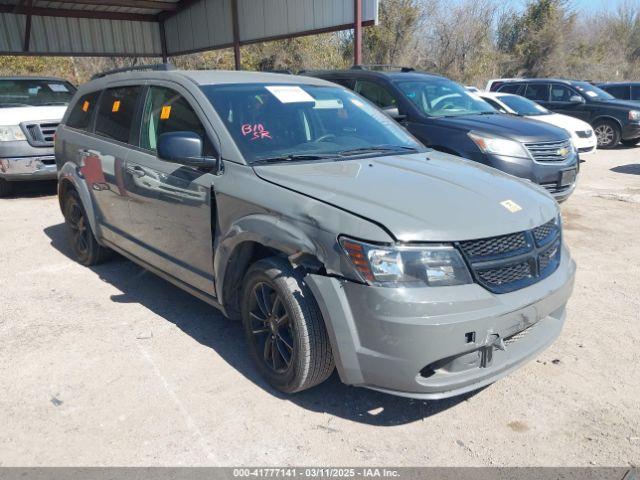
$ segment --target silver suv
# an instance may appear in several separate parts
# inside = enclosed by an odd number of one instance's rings
[[[221,310],[226,316],[243,321],[249,352],[261,374],[275,387],[284,392],[299,392],[325,380],[336,367],[343,382],[405,396],[429,399],[451,397],[487,385],[536,356],[558,336],[565,318],[565,306],[572,290],[575,266],[562,239],[559,205],[539,187],[478,164],[425,148],[383,112],[345,88],[315,78],[246,72],[153,70],[105,75],[81,87],[57,132],[55,149],[59,173],[59,197],[76,257],[84,266],[98,263],[116,251]]]

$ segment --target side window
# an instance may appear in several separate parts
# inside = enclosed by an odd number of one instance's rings
[[[610,86],[605,86],[605,90],[616,98],[626,100],[630,99],[630,89],[629,85],[614,85]]]
[[[152,86],[145,100],[140,138],[140,147],[150,150],[155,151],[157,147],[157,142],[159,135],[170,132],[187,131],[195,133],[203,139],[206,155],[212,154],[213,149],[208,139],[204,128],[197,115],[185,98],[178,93],[168,88]]]
[[[353,79],[341,78],[332,78],[328,80],[339,85],[340,85],[349,89],[354,90],[355,82]]]
[[[551,87],[551,102],[569,102],[571,97],[579,94],[572,89],[564,85],[554,84]]]
[[[486,97],[482,97],[482,99],[490,105],[496,110],[503,113],[507,113],[506,109],[499,104],[494,100]]]
[[[112,139],[125,143],[129,142],[131,130],[141,89],[139,86],[128,86],[108,89],[104,91],[100,99],[100,104],[98,109],[95,132]]]
[[[526,84],[525,97],[531,100],[538,101],[549,101],[549,84]]]
[[[67,126],[83,130],[89,130],[91,120],[93,113],[96,109],[100,91],[96,91],[83,96],[78,100],[71,111],[67,120]]]
[[[396,99],[382,86],[376,83],[364,80],[357,80],[355,87],[355,91],[381,108],[396,107],[397,105]]]
[[[633,85],[631,89],[631,99],[634,100],[640,100],[640,85]]]
[[[517,84],[510,83],[506,83],[498,88],[498,91],[502,93],[506,93],[517,94],[518,90],[519,90],[521,85]]]

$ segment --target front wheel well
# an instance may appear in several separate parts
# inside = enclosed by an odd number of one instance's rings
[[[230,256],[224,270],[224,277],[222,299],[227,316],[233,319],[240,319],[240,307],[242,286],[245,275],[250,266],[259,260],[274,256],[287,257],[286,253],[253,241],[246,241],[237,246]]]

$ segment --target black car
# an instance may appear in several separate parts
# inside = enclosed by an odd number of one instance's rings
[[[625,145],[636,145],[640,140],[640,105],[630,101],[619,100],[602,89],[587,82],[582,81],[559,79],[524,79],[505,83],[496,88],[498,92],[517,94],[533,100],[552,111],[576,117],[591,124],[597,136],[599,148],[613,148],[621,142]]]
[[[636,102],[640,102],[640,82],[609,82],[605,83],[599,83],[595,85],[604,90],[613,96],[618,99]]]
[[[578,164],[578,156],[569,135],[565,130],[533,120],[502,114],[460,85],[444,77],[414,71],[408,68],[376,70],[369,68],[353,68],[348,70],[336,71],[305,72],[305,75],[316,76],[342,85],[353,90],[376,105],[404,126],[424,144],[434,149],[463,157],[501,170],[513,175],[530,180],[544,187],[560,201],[566,199],[574,190]]]

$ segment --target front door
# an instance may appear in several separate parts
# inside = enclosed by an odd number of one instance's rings
[[[558,113],[575,117],[588,122],[590,121],[590,111],[585,107],[585,103],[570,102],[573,97],[585,98],[574,89],[562,84],[552,84],[550,92],[550,101],[547,108]]]
[[[201,121],[195,111],[183,95],[172,89],[152,85],[147,91],[143,106],[142,120],[137,149],[132,150],[127,160],[124,178],[129,197],[129,209],[134,237],[127,249],[151,265],[209,294],[214,294],[213,282],[212,194],[213,182],[216,176],[196,168],[158,160],[156,153],[158,137],[165,132],[186,131],[197,133],[204,140],[205,154],[213,155],[213,148]]]

